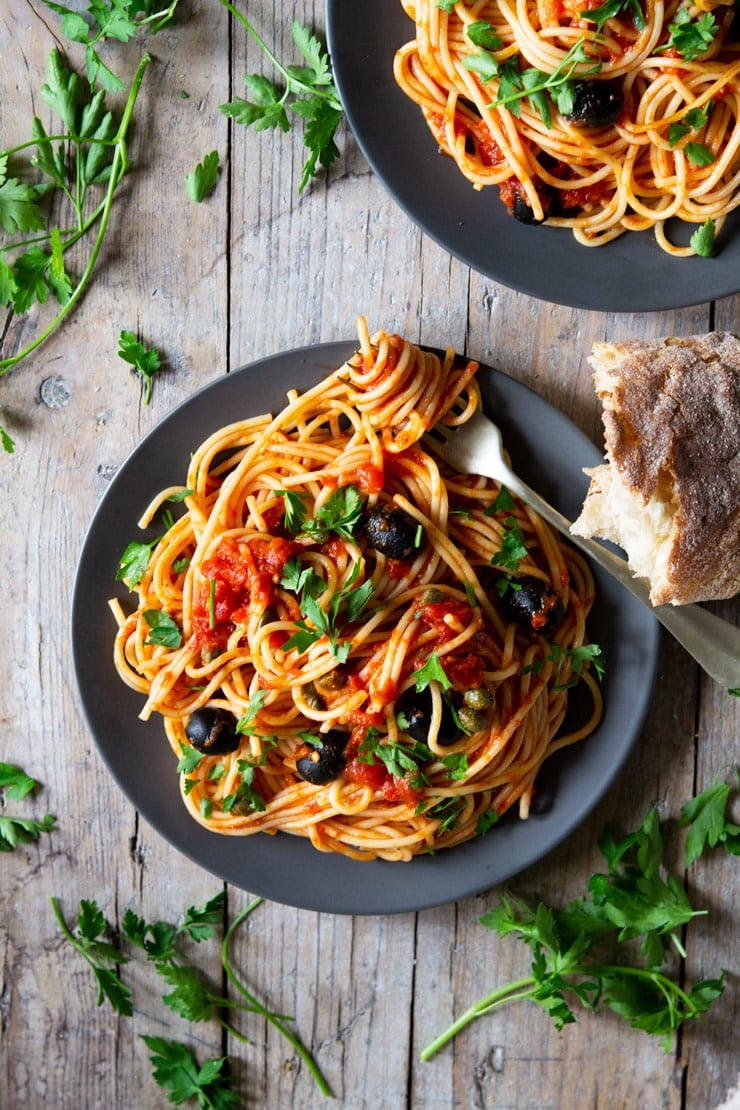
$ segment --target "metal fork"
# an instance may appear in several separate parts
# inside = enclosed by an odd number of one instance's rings
[[[740,629],[696,604],[652,606],[645,583],[634,576],[626,561],[597,541],[574,535],[570,530],[571,522],[516,476],[505,460],[501,432],[497,425],[478,410],[470,420],[458,428],[438,424],[423,438],[426,447],[463,473],[480,474],[494,479],[506,486],[510,492],[532,507],[552,526],[568,538],[570,542],[616,579],[635,597],[651,610],[658,620],[714,680],[729,689],[740,687]]]

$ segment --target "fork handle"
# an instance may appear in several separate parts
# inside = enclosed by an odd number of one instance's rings
[[[569,541],[614,577],[634,596],[654,613],[656,618],[713,679],[728,689],[740,687],[740,628],[719,617],[698,605],[654,606],[650,602],[648,590],[642,580],[634,576],[627,562],[597,541],[575,535],[569,530],[572,523],[510,472],[505,481],[509,490],[532,507],[551,525],[567,537]]]

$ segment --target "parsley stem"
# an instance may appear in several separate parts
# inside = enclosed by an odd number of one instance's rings
[[[508,1002],[531,997],[532,989],[536,984],[535,978],[528,976],[499,988],[475,1003],[456,1019],[448,1028],[425,1047],[420,1054],[420,1059],[425,1062],[430,1059],[465,1027],[477,1018]]]
[[[13,147],[3,150],[2,154],[8,157],[29,148],[53,142],[61,142],[77,144],[87,143],[91,145],[108,146],[115,146],[117,139],[98,139],[90,136],[86,137],[76,135],[71,132],[57,135],[46,135],[42,138],[37,137],[25,141]]]
[[[53,319],[27,347],[9,358],[0,360],[0,377],[38,347],[49,337],[80,299],[87,286],[93,271],[104,240],[115,192],[128,167],[126,148],[126,136],[145,71],[151,59],[151,55],[145,54],[140,62],[134,77],[115,140],[115,148],[108,187],[100,214],[100,226],[91,253],[84,270],[75,288],[67,301]]]
[[[223,939],[221,957],[224,970],[229,980],[235,988],[249,1003],[249,1009],[259,1014],[266,1020],[271,1023],[290,1044],[309,1070],[321,1092],[326,1098],[332,1098],[332,1093],[327,1081],[316,1062],[294,1033],[284,1025],[281,1017],[265,1008],[250,992],[233,969],[229,958],[228,949],[230,941],[237,928],[262,902],[262,898],[256,898],[239,914],[234,919],[226,931]]]
[[[246,17],[241,13],[227,0],[218,1],[241,23],[247,32],[256,42],[285,80],[287,87],[286,92],[290,90],[301,90],[315,97],[326,100],[339,110],[340,106],[336,96],[332,91],[325,91],[318,87],[306,83],[286,69]]]

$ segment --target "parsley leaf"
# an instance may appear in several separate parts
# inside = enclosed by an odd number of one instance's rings
[[[354,585],[359,575],[362,564],[360,560],[355,562],[343,588],[332,595],[325,610],[317,600],[326,589],[325,581],[310,568],[302,568],[299,557],[294,557],[285,565],[280,585],[300,593],[299,605],[304,618],[295,622],[298,630],[283,646],[284,650],[296,649],[301,654],[324,635],[328,638],[331,655],[339,662],[346,662],[352,645],[347,641],[339,642],[339,634],[342,627],[359,619],[371,598],[373,591],[372,581],[368,579],[359,588]]]
[[[282,90],[263,76],[256,74],[245,76],[244,82],[252,99],[237,98],[231,102],[220,106],[220,111],[244,126],[254,125],[257,130],[278,129],[288,132],[291,128],[288,110],[305,122],[303,142],[309,153],[303,167],[299,188],[301,193],[312,177],[318,174],[320,167],[329,168],[339,156],[339,150],[334,140],[343,112],[333,81],[329,57],[317,37],[306,27],[297,21],[292,22],[293,42],[307,65],[283,65],[248,20],[227,0],[220,0],[223,6],[235,16],[258,45],[281,76],[284,84]]]
[[[286,528],[296,534],[302,532],[307,513],[306,503],[303,496],[293,491],[281,489],[276,491],[278,495],[284,499],[284,524]]]
[[[369,764],[382,763],[390,774],[397,778],[402,778],[408,774],[417,776],[411,784],[414,788],[419,787],[427,781],[423,776],[419,777],[419,764],[433,761],[436,757],[427,745],[417,741],[405,744],[383,740],[377,730],[370,728],[359,747],[357,759],[361,762]]]
[[[701,167],[709,165],[715,161],[715,156],[712,150],[704,144],[700,143],[687,143],[683,149],[689,162],[694,165]]]
[[[450,797],[442,800],[427,811],[427,815],[439,819],[439,824],[436,831],[437,835],[453,830],[466,805],[465,798]]]
[[[670,147],[674,147],[684,137],[694,131],[698,131],[707,124],[711,109],[711,101],[703,108],[693,108],[686,111],[681,119],[670,124],[668,134]]]
[[[493,501],[485,510],[484,515],[488,517],[492,516],[501,511],[511,512],[515,506],[515,502],[513,497],[507,487],[502,485]]]
[[[726,812],[732,790],[731,786],[718,778],[715,782],[682,807],[677,827],[690,827],[685,846],[685,862],[688,867],[701,856],[706,847],[713,848],[722,843],[729,854],[740,855],[740,826],[727,819]],[[740,769],[735,767],[735,790],[740,784]]]
[[[712,12],[703,12],[697,20],[692,20],[689,9],[684,7],[679,9],[676,13],[673,22],[669,24],[669,39],[665,46],[656,48],[658,50],[674,49],[685,59],[689,61],[694,60],[706,51],[712,44],[719,30],[715,17]]]
[[[198,1065],[190,1049],[184,1043],[159,1037],[140,1035],[152,1054],[150,1058],[154,1079],[158,1085],[169,1092],[168,1101],[177,1107],[195,1097],[199,1106],[222,1110],[238,1107],[241,1103],[239,1095],[230,1088],[228,1076],[224,1072],[228,1057],[207,1060],[202,1066]]]
[[[29,843],[37,839],[41,834],[53,831],[55,824],[55,819],[51,814],[47,814],[40,820],[30,818],[11,816],[0,816],[0,851],[11,851],[19,845]]]
[[[30,776],[20,767],[0,761],[0,789],[4,790],[5,796],[14,800],[21,800],[41,784]]]
[[[353,541],[355,531],[361,520],[364,504],[364,500],[358,488],[351,484],[337,488],[325,502],[320,505],[313,517],[309,517],[304,496],[288,490],[277,490],[278,495],[284,499],[284,526],[296,534],[302,534],[310,537],[319,543],[324,541],[328,533],[333,533],[349,541]]]
[[[466,34],[472,43],[486,50],[493,51],[499,49],[502,45],[502,40],[488,20],[476,20],[467,25],[466,30]]]
[[[698,256],[708,258],[712,257],[714,253],[716,229],[713,219],[708,219],[691,235],[690,242],[691,246]]]
[[[220,171],[219,151],[215,150],[205,156],[202,162],[198,163],[193,171],[186,176],[185,181],[186,192],[189,199],[194,202],[200,203],[214,190],[217,183]]]
[[[597,24],[597,30],[600,34],[608,20],[616,17],[623,12],[627,15],[632,17],[632,22],[637,30],[643,30],[645,26],[644,15],[639,0],[605,0],[607,1],[597,8],[581,11],[579,14],[580,18]]]
[[[133,541],[129,543],[121,556],[115,579],[124,581],[131,590],[141,581],[149,562],[152,549],[162,537],[158,537],[150,542]]]
[[[144,403],[147,404],[151,401],[152,379],[155,373],[161,369],[161,360],[157,351],[153,349],[148,349],[139,341],[133,333],[127,330],[121,330],[119,338],[119,346],[118,355],[138,372],[145,384]]]
[[[142,614],[151,631],[144,643],[152,645],[159,645],[175,649],[180,647],[182,642],[182,634],[180,628],[171,616],[163,610],[147,610]]]
[[[436,651],[433,651],[430,655],[424,665],[415,672],[415,681],[416,691],[420,692],[427,688],[432,681],[437,681],[440,685],[443,691],[451,688],[452,684],[445,672],[440,659]]]
[[[502,530],[502,534],[500,546],[490,560],[491,565],[504,568],[513,572],[517,570],[522,559],[526,558],[527,552],[522,531],[518,523],[514,517],[510,516],[505,519],[506,528]]]
[[[0,851],[11,851],[20,845],[37,840],[42,833],[48,833],[54,830],[56,818],[50,814],[46,814],[40,821],[32,818],[9,815],[0,815]],[[5,798],[17,801],[22,800],[39,787],[39,783],[18,766],[0,761],[0,805],[4,804]]]
[[[33,186],[22,183],[15,178],[8,178],[6,174],[7,157],[3,155],[0,159],[0,225],[7,233],[32,231],[45,227],[45,222],[36,201],[37,191]]]
[[[188,775],[198,768],[205,755],[189,745],[183,744],[181,747],[181,757],[177,764],[177,771],[181,774]]]
[[[494,825],[498,823],[499,816],[496,810],[491,807],[479,816],[476,825],[476,831],[478,835],[485,835]]]

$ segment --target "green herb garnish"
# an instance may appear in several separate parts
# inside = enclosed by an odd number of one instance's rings
[[[293,42],[307,65],[283,65],[249,21],[227,0],[220,0],[223,6],[237,18],[279,73],[284,83],[282,89],[260,74],[246,75],[243,80],[251,99],[237,98],[231,102],[220,106],[220,110],[238,123],[247,126],[255,125],[256,130],[281,130],[287,133],[291,128],[288,110],[305,121],[304,143],[309,155],[303,167],[299,192],[305,188],[311,178],[319,173],[319,167],[329,168],[339,156],[339,150],[334,140],[343,113],[341,103],[333,83],[329,57],[319,41],[306,27],[296,21],[292,25]]]
[[[637,831],[619,840],[606,828],[599,845],[608,865],[608,873],[591,876],[588,895],[556,910],[541,903],[535,907],[508,895],[497,908],[481,917],[481,923],[502,937],[513,934],[532,950],[531,974],[491,992],[470,1007],[455,1022],[420,1053],[423,1060],[428,1060],[472,1021],[510,1002],[530,999],[548,1013],[559,1031],[576,1019],[571,1004],[578,1001],[589,1010],[605,1004],[635,1027],[662,1038],[665,1050],[670,1050],[675,1032],[685,1021],[702,1016],[724,989],[724,974],[697,983],[691,990],[660,970],[670,946],[685,954],[680,935],[686,924],[703,911],[693,910],[680,880],[665,872],[663,861],[663,838],[657,811],[653,808]],[[635,961],[629,943],[639,939],[642,962]]]
[[[200,203],[213,192],[218,181],[220,170],[220,160],[218,151],[214,150],[205,157],[185,178],[186,193],[189,199],[196,203]]]

